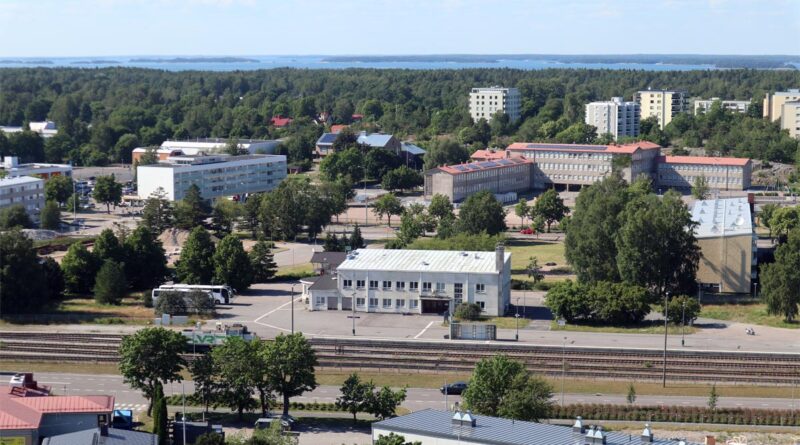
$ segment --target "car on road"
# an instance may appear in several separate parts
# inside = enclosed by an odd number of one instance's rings
[[[440,392],[443,394],[454,395],[460,395],[463,391],[467,389],[468,383],[461,381],[456,382],[445,385],[440,388]]]
[[[520,234],[529,235],[531,235],[535,233],[531,228],[525,228],[521,230],[520,229]]]
[[[277,422],[280,422],[281,428],[284,431],[291,431],[293,427],[296,422],[295,418],[291,416],[275,415],[273,416],[262,418],[257,419],[254,425],[254,429],[267,429],[271,428],[271,425]]]

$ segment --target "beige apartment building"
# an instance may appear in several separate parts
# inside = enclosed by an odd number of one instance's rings
[[[622,97],[614,97],[609,101],[591,102],[586,105],[585,110],[585,123],[596,127],[598,135],[607,134],[612,134],[616,141],[621,137],[635,137],[639,135],[640,107],[636,102],[625,102]]]
[[[458,202],[475,193],[486,190],[494,194],[502,194],[512,192],[524,192],[531,189],[533,181],[533,161],[517,157],[509,157],[501,159],[446,166],[435,168],[425,172],[424,185],[424,194],[427,199],[436,194],[446,195],[453,202]]]
[[[773,121],[780,120],[782,116],[784,104],[788,102],[796,102],[800,101],[800,89],[790,89],[783,92],[776,92],[773,94],[767,94],[763,102],[763,117]]]
[[[782,105],[781,128],[787,130],[792,137],[800,138],[800,102],[788,102]]]
[[[658,160],[657,183],[658,187],[668,188],[687,189],[691,188],[698,177],[705,177],[707,184],[711,189],[724,190],[747,190],[751,184],[752,163],[750,159],[744,158],[734,158],[687,156],[661,156]]]
[[[648,176],[652,181],[656,160],[660,153],[660,146],[647,141],[640,141],[635,143],[620,145],[591,145],[536,143],[513,143],[507,149],[510,153],[523,157],[535,163],[532,188],[549,188],[555,186],[563,186],[568,190],[573,186],[591,185],[609,175],[613,170],[618,169],[626,181],[630,182],[642,175]]]
[[[722,108],[731,112],[746,113],[752,101],[738,100],[722,100],[719,98],[712,98],[708,100],[700,99],[694,101],[694,114],[707,113],[715,102],[720,102]]]
[[[752,214],[747,198],[703,200],[695,202],[692,211],[692,218],[697,224],[695,234],[701,251],[701,255],[696,276],[700,286],[720,292],[750,293],[757,263],[757,237],[753,231]]]
[[[657,119],[662,130],[669,124],[674,116],[680,113],[689,112],[688,95],[687,91],[673,90],[648,90],[637,92],[636,101],[640,107],[640,118],[644,120],[654,115]]]
[[[12,177],[0,178],[0,209],[15,205],[19,205],[23,206],[28,214],[34,219],[38,218],[40,210],[44,207],[45,201],[44,179],[30,176]]]
[[[497,86],[486,88],[473,88],[470,93],[469,100],[469,109],[471,118],[476,122],[482,118],[487,121],[491,121],[492,116],[498,112],[502,112],[508,115],[510,121],[514,122],[520,119],[521,96],[517,88],[505,88]]]

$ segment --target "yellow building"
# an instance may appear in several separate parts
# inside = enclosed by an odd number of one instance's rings
[[[644,120],[652,116],[656,117],[659,123],[660,128],[663,129],[671,122],[673,117],[679,113],[689,112],[688,93],[685,91],[671,90],[648,90],[637,92],[636,101],[640,107],[640,119]]]
[[[773,94],[767,94],[763,101],[763,117],[773,121],[780,120],[782,117],[784,104],[788,102],[795,102],[800,101],[800,89],[789,89],[788,91],[780,92],[776,92]]]
[[[720,292],[741,293],[750,293],[752,280],[755,275],[757,261],[756,252],[757,237],[754,233],[750,205],[745,197],[729,199],[701,200],[695,203],[692,212],[692,219],[698,224],[695,233],[701,252],[697,273],[697,281],[702,287]]]

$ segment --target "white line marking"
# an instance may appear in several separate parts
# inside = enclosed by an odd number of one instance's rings
[[[414,339],[417,339],[424,334],[427,330],[429,328],[436,322],[432,321],[427,325],[427,326],[414,337]]]
[[[286,332],[291,332],[291,330],[260,322],[260,320],[282,309],[286,306],[292,304],[292,301],[285,303],[274,309],[266,313],[254,320],[254,323],[267,327]],[[295,301],[302,301],[302,296],[294,300]]]

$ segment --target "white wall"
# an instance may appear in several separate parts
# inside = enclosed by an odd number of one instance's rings
[[[155,166],[146,166],[137,166],[137,189],[138,197],[142,199],[146,199],[160,187],[164,190],[166,199],[171,201],[175,199],[175,187],[174,182],[173,169]]]

